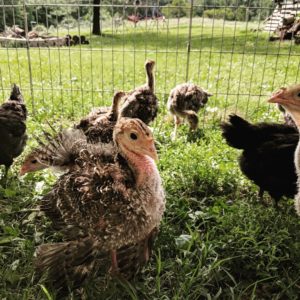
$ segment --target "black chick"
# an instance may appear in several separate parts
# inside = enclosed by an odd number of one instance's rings
[[[18,157],[22,153],[27,141],[26,128],[27,109],[24,103],[23,97],[18,86],[14,84],[9,99],[0,106],[0,135],[1,139],[0,148],[0,165],[5,165],[4,181],[6,180],[7,174],[9,169],[13,162],[14,158]]]
[[[290,197],[294,197],[297,191],[297,177],[294,164],[294,155],[299,139],[299,134],[296,128],[290,125],[271,123],[262,123],[252,124],[236,115],[230,115],[228,123],[221,123],[222,135],[231,147],[244,150],[239,159],[240,168],[244,175],[254,182],[260,189],[259,194],[261,201],[265,191],[268,191],[273,200],[276,207],[278,202],[282,196]]]

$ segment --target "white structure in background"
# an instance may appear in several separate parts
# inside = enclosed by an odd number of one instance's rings
[[[300,0],[285,0],[281,1],[277,1],[277,3],[276,7],[271,16],[268,17],[264,22],[264,26],[263,30],[265,31],[274,32],[278,27],[282,27],[284,24],[284,22],[289,20],[289,18],[293,18],[297,17],[298,14],[300,18]]]

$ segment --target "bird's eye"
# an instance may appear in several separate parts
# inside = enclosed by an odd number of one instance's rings
[[[298,97],[300,98],[300,93],[298,93],[297,96]]]
[[[31,163],[36,164],[37,162],[37,160],[35,159],[31,161]]]
[[[131,133],[130,136],[131,139],[133,140],[137,140],[138,137],[137,136],[135,133]]]

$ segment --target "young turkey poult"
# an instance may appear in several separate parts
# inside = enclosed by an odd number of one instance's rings
[[[231,147],[243,150],[239,158],[239,162],[240,168],[244,175],[260,187],[259,196],[262,202],[264,191],[268,192],[272,198],[276,207],[282,196],[292,197],[296,194],[297,190],[296,182],[297,178],[294,165],[294,153],[299,140],[299,134],[296,128],[285,124],[267,123],[262,123],[252,124],[236,115],[231,115],[228,122],[221,125],[222,129],[222,134],[226,141]]]
[[[5,171],[3,179],[6,181],[7,174],[9,169],[13,162],[14,158],[18,157],[22,153],[27,141],[26,128],[27,109],[24,103],[23,97],[18,86],[14,84],[9,99],[0,106],[0,135],[1,139],[0,148],[0,165],[5,165]]]
[[[83,147],[76,161],[79,167],[61,176],[55,186],[42,200],[41,208],[51,219],[54,225],[61,230],[64,235],[66,242],[42,245],[38,248],[36,265],[39,270],[48,274],[48,279],[58,288],[65,288],[67,284],[73,288],[79,286],[85,278],[101,269],[101,257],[105,257],[109,252],[111,257],[111,271],[114,273],[118,272],[118,250],[122,251],[124,247],[137,244],[142,245],[144,260],[147,261],[149,256],[149,242],[160,223],[165,207],[165,199],[160,176],[154,161],[157,157],[152,134],[144,123],[136,119],[121,118],[117,123],[114,130],[114,141],[117,154],[113,162],[107,162],[101,160],[98,152],[94,160],[93,154]],[[124,261],[121,257],[122,265]]]
[[[153,70],[154,70],[155,62],[151,60],[147,60],[145,64],[145,68],[147,77],[147,83],[141,86],[136,88],[132,91],[126,94],[123,98],[124,102],[120,109],[120,116],[122,117],[137,118],[148,124],[156,118],[158,110],[158,100],[155,94],[154,95],[155,86]]]
[[[300,84],[296,84],[286,88],[282,88],[273,95],[268,101],[271,103],[277,103],[283,106],[286,111],[290,114],[294,121],[299,131],[300,129]],[[300,215],[300,142],[299,140],[295,153],[294,158],[295,166],[298,178],[298,192],[295,198],[295,208],[298,215]]]
[[[172,138],[174,139],[176,138],[177,128],[181,122],[181,118],[186,119],[189,124],[191,130],[197,129],[198,125],[198,111],[207,103],[208,99],[212,95],[196,85],[191,83],[184,83],[178,85],[171,90],[167,104],[168,109],[174,117],[175,128],[172,134]]]

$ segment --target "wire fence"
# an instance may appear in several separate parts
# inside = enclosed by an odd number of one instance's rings
[[[4,100],[7,96],[11,84],[15,82],[20,85],[33,117],[40,118],[56,115],[73,118],[86,114],[92,107],[110,104],[113,93],[118,90],[129,90],[144,83],[145,77],[143,66],[146,59],[150,58],[156,60],[156,92],[160,100],[162,112],[166,112],[165,104],[171,89],[177,84],[188,81],[196,83],[213,94],[203,113],[203,125],[207,119],[224,118],[229,112],[239,112],[253,119],[258,119],[277,116],[266,103],[265,99],[271,92],[284,85],[299,82],[300,47],[295,43],[293,38],[289,40],[277,39],[269,41],[274,34],[271,30],[265,31],[266,19],[272,15],[276,6],[271,0],[241,2],[234,0],[228,3],[216,0],[163,0],[137,0],[133,2],[123,0],[91,1],[52,1],[22,0],[10,1],[0,0],[0,31],[7,32],[18,27],[24,29],[21,42],[6,34],[0,37],[0,89]],[[99,8],[101,36],[93,34],[93,19],[95,8]],[[293,1],[293,13],[297,18],[298,3]],[[52,44],[41,44],[50,38]]]

